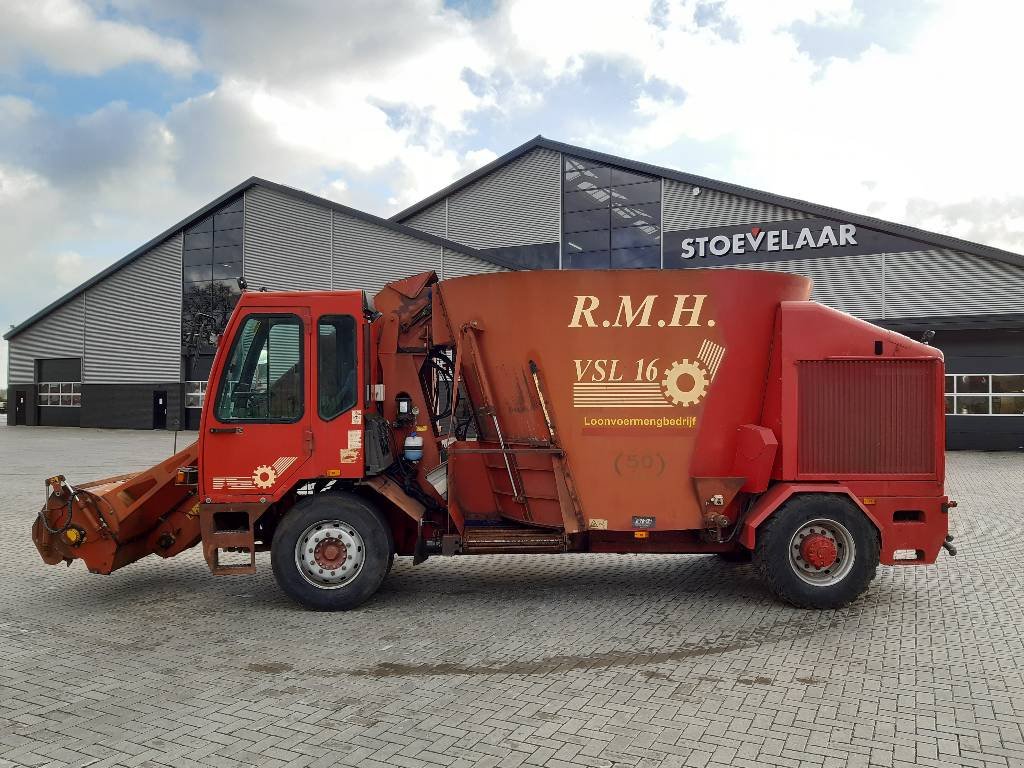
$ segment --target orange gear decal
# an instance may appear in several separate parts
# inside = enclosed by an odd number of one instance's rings
[[[663,393],[666,399],[674,405],[686,407],[698,403],[706,394],[709,382],[708,374],[701,365],[692,361],[685,359],[674,363],[666,372],[661,384]]]
[[[272,466],[264,465],[260,465],[255,469],[252,477],[253,485],[258,488],[263,489],[269,489],[276,483],[277,477],[277,472]]]

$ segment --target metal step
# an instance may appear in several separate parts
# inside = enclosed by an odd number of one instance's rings
[[[200,511],[200,524],[204,555],[213,575],[246,574],[256,573],[254,532],[252,527],[263,509],[234,511],[230,505],[203,505]],[[218,514],[234,513],[230,520],[218,519]],[[223,562],[221,558],[222,553],[235,562]],[[241,555],[236,560],[235,555]]]
[[[463,554],[532,553],[552,553],[563,552],[567,549],[563,532],[520,527],[511,527],[469,526],[464,531],[461,550]]]

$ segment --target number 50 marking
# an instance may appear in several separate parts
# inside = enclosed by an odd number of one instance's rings
[[[657,476],[661,476],[665,470],[666,464],[663,456],[659,453],[619,453],[616,457],[614,463],[615,473],[621,476],[624,474],[653,473]]]

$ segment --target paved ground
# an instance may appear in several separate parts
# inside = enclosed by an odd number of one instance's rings
[[[631,766],[815,766],[910,765],[1024,766],[1024,660],[1021,563],[1024,558],[1024,455],[961,453],[949,456],[951,493],[962,502],[954,520],[962,555],[929,568],[883,568],[868,594],[848,610],[814,614],[775,604],[746,566],[728,566],[711,557],[619,556],[436,558],[417,568],[400,561],[376,598],[356,613],[329,615],[302,612],[278,593],[265,558],[256,577],[213,578],[196,550],[174,560],[147,559],[107,578],[39,562],[27,530],[42,497],[41,478],[57,470],[82,480],[144,466],[171,453],[171,437],[162,433],[0,428],[0,765]]]

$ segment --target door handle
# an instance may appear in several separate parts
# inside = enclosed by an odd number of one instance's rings
[[[212,434],[243,434],[243,427],[211,427],[209,431]]]

